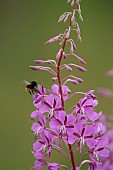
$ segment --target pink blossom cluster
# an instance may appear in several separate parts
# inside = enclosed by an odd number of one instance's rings
[[[33,145],[33,153],[35,158],[37,159],[34,164],[33,168],[40,170],[44,165],[50,170],[55,170],[63,168],[70,169],[66,165],[62,165],[57,162],[57,160],[54,162],[49,162],[48,159],[50,158],[52,149],[55,149],[65,156],[71,159],[69,153],[65,153],[62,147],[62,143],[65,143],[66,146],[71,145],[73,151],[74,145],[76,145],[76,149],[74,149],[74,155],[77,149],[81,154],[83,149],[87,144],[87,150],[85,155],[89,155],[90,159],[88,160],[83,160],[80,164],[76,169],[79,170],[84,163],[88,163],[91,170],[96,167],[101,166],[102,160],[109,156],[109,149],[107,148],[108,142],[108,136],[105,134],[106,128],[99,120],[100,116],[101,116],[102,112],[96,113],[94,108],[98,103],[92,90],[86,93],[83,93],[84,97],[78,101],[74,108],[73,113],[67,112],[62,109],[62,105],[59,92],[59,88],[57,84],[53,84],[48,95],[46,89],[42,86],[38,85],[38,92],[32,96],[34,101],[34,105],[36,108],[36,110],[32,112],[30,117],[34,122],[31,128],[34,134],[35,143]],[[68,86],[62,86],[63,92],[63,98],[65,102],[66,102],[71,94]]]
[[[83,165],[87,162],[89,170],[93,170],[97,168],[102,164],[102,160],[109,156],[109,150],[107,146],[109,141],[106,132],[106,126],[99,120],[101,116],[102,112],[97,113],[95,110],[95,106],[97,106],[98,102],[94,94],[94,90],[91,90],[86,93],[80,92],[74,92],[73,94],[67,85],[67,83],[71,83],[75,85],[84,82],[80,77],[69,74],[65,77],[61,76],[61,72],[65,69],[69,72],[73,72],[73,67],[77,69],[82,72],[84,72],[87,70],[82,66],[77,64],[73,61],[72,63],[62,62],[69,57],[75,57],[80,64],[87,64],[84,60],[76,54],[76,49],[77,47],[75,42],[71,37],[71,30],[77,33],[78,40],[82,43],[80,28],[75,16],[79,14],[79,18],[83,21],[83,18],[81,14],[80,0],[68,0],[68,3],[71,3],[72,8],[72,12],[66,12],[59,17],[59,22],[65,22],[69,21],[67,29],[62,33],[48,40],[46,44],[54,43],[60,41],[60,48],[57,54],[55,60],[51,59],[45,60],[35,60],[36,66],[29,66],[33,70],[41,70],[46,71],[52,75],[52,80],[54,83],[50,89],[46,89],[44,86],[38,85],[33,89],[36,93],[32,95],[34,105],[36,109],[32,112],[30,117],[34,121],[31,128],[34,134],[33,154],[36,159],[33,168],[39,170],[43,169],[44,167],[49,170],[67,169],[74,170],[80,170]],[[53,148],[59,152],[64,156],[68,157],[69,162],[71,162],[71,167],[67,167],[67,166],[60,163],[54,158],[55,161],[51,161],[52,152]],[[68,100],[77,95],[75,94],[81,94],[84,96],[81,99],[67,110],[65,108],[66,103],[67,105]],[[75,160],[75,155],[78,150],[81,154],[83,153],[81,161]],[[69,54],[64,50],[69,43],[70,47]],[[68,151],[63,151],[63,145],[67,145]],[[82,149],[87,148],[85,155]],[[89,159],[86,158],[88,155]],[[79,162],[78,164],[75,162]]]

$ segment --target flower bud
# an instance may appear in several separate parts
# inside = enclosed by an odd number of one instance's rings
[[[64,51],[63,53],[63,58],[66,59],[67,59],[67,55]]]
[[[67,65],[68,64],[64,64],[64,66],[67,70],[68,71],[72,71],[72,68]]]
[[[57,81],[57,77],[53,77],[52,80],[53,82]]]
[[[48,40],[45,44],[50,44],[55,42],[58,41],[61,34],[59,35],[54,37]]]
[[[59,59],[61,55],[62,49],[60,49],[57,54],[56,57],[56,59]]]
[[[87,70],[85,68],[78,65],[76,65],[76,68],[82,72],[85,72]]]

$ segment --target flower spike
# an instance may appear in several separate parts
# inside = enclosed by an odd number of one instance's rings
[[[75,54],[77,48],[76,43],[71,37],[72,36],[71,31],[74,30],[77,35],[79,41],[82,41],[79,24],[78,24],[76,15],[79,15],[80,20],[83,20],[81,13],[80,0],[67,0],[67,3],[70,3],[72,10],[69,12],[64,12],[59,18],[58,22],[68,22],[67,28],[65,28],[64,32],[53,37],[48,40],[45,44],[50,44],[55,42],[60,41],[59,45],[60,45],[59,49],[54,59],[45,59],[47,60],[40,59],[33,61],[38,65],[29,67],[33,70],[46,71],[52,74],[52,83],[51,88],[47,89],[41,85],[36,83],[31,90],[36,92],[32,94],[33,104],[36,110],[31,113],[30,117],[33,121],[31,129],[34,135],[33,154],[36,160],[32,169],[43,170],[41,169],[56,170],[64,169],[71,170],[80,170],[82,166],[86,163],[88,163],[88,169],[96,169],[94,170],[105,169],[100,167],[100,163],[109,157],[109,151],[108,147],[109,142],[108,137],[106,134],[106,127],[101,119],[102,119],[102,112],[96,112],[95,107],[99,104],[94,94],[94,90],[90,90],[87,92],[83,92],[71,91],[67,84],[67,83],[71,83],[77,86],[84,81],[77,75],[71,75],[71,74],[63,75],[61,70],[68,70],[64,73],[65,74],[69,71],[71,73],[74,66],[77,69],[82,72],[86,72],[85,68],[73,62],[69,63],[68,58],[73,55],[81,64],[87,64],[82,58]],[[57,150],[61,154],[70,159],[68,159],[71,163],[71,167],[68,167],[57,162],[51,162],[51,153],[53,149]],[[81,160],[78,168],[76,165],[76,160],[75,156],[77,149],[79,153],[83,154],[84,159],[81,163]],[[82,94],[82,98],[78,102],[72,103],[68,104],[69,99],[76,96],[76,94]],[[109,132],[109,136],[111,136],[112,141],[113,132]],[[64,151],[64,144],[68,150],[68,152]],[[85,155],[86,155],[89,155],[89,160],[85,159]],[[87,146],[85,154],[84,155],[83,149]],[[29,87],[29,82],[26,81],[27,87]],[[49,80],[44,84],[48,85]],[[69,43],[69,48],[66,47]],[[69,108],[67,110],[66,104]],[[45,66],[48,64],[50,66]]]

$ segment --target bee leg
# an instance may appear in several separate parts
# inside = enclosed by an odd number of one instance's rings
[[[29,92],[31,96],[31,91],[29,91]]]
[[[34,94],[34,90],[32,88],[32,94]]]

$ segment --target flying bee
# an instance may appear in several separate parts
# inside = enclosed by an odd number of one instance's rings
[[[37,92],[37,88],[36,90],[37,86],[37,82],[33,81],[32,82],[24,81],[27,85],[26,86],[25,91],[30,93],[30,95],[35,93],[33,92]]]

